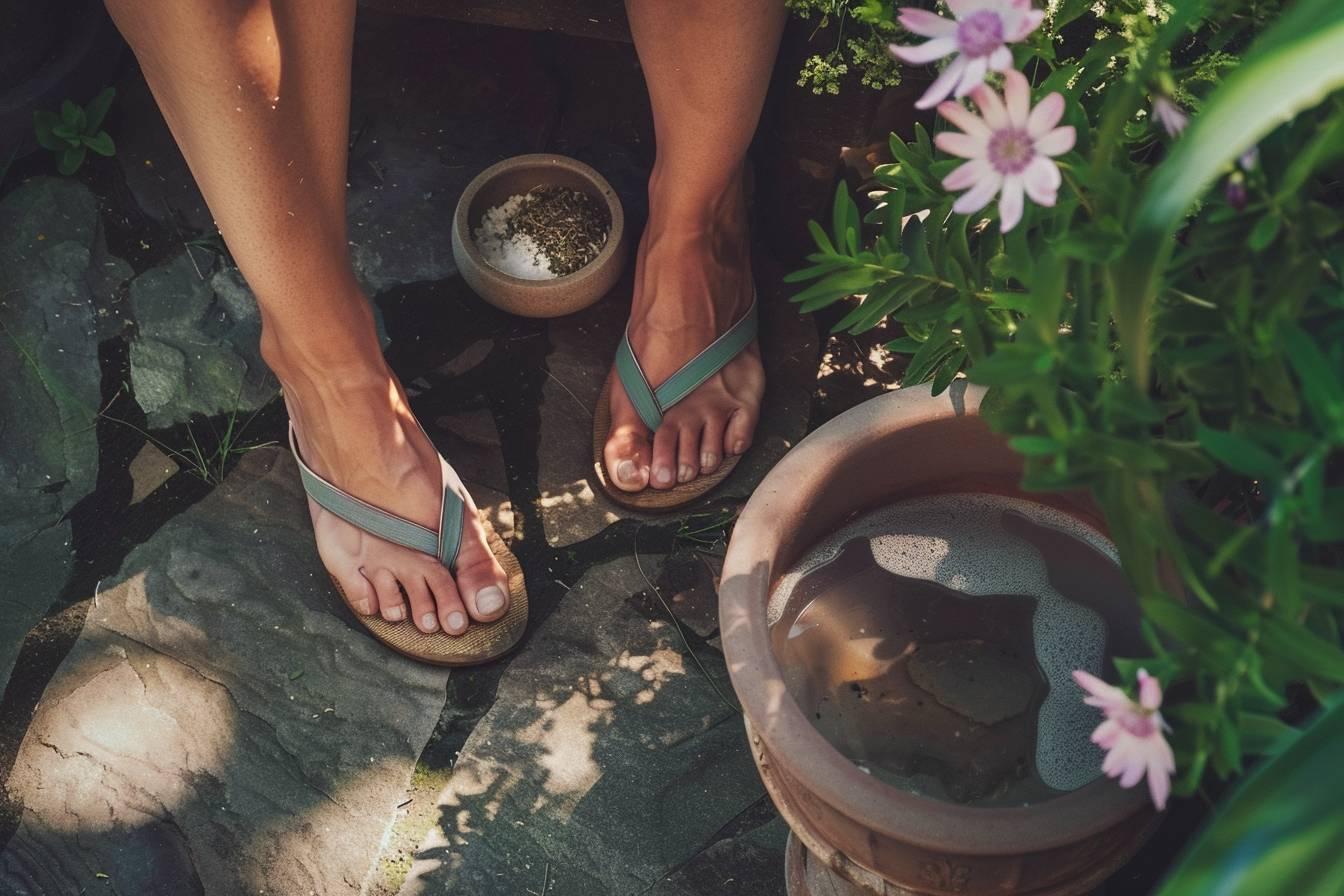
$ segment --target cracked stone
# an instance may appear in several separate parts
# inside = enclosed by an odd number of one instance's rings
[[[116,578],[104,583],[78,640],[50,683],[20,747],[8,785],[11,797],[25,807],[19,827],[0,858],[0,892],[65,896],[102,888],[99,872],[121,893],[358,893],[443,704],[448,671],[411,662],[385,650],[351,623],[318,563],[294,461],[278,447],[251,451],[215,492],[173,520],[128,556]]]
[[[14,188],[0,203],[0,347],[0,502],[0,581],[5,581],[6,609],[0,616],[0,690],[7,682],[18,648],[29,628],[53,602],[65,584],[71,563],[69,511],[94,488],[97,470],[96,417],[101,403],[94,306],[120,285],[117,275],[125,264],[105,254],[98,231],[96,197],[83,185],[71,179],[35,178]]]
[[[165,427],[188,421],[193,414],[211,415],[257,409],[274,398],[279,387],[259,356],[260,317],[254,300],[235,269],[225,269],[211,274],[184,252],[135,278],[130,284],[130,299],[139,334],[130,347],[131,380],[137,399],[153,428]]]
[[[593,567],[567,593],[561,606],[538,627],[504,674],[493,706],[475,727],[456,761],[452,779],[438,799],[440,822],[428,834],[400,894],[404,896],[469,892],[481,896],[538,891],[548,862],[551,896],[638,893],[695,855],[712,835],[763,795],[736,713],[724,704],[684,651],[670,623],[639,615],[627,603],[631,595],[649,586],[631,557]],[[728,689],[722,658],[707,652],[701,659]],[[641,557],[646,574],[657,576],[658,558]]]

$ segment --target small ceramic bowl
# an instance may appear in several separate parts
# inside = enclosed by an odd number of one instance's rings
[[[468,184],[457,205],[452,230],[452,248],[455,262],[466,283],[485,301],[510,313],[528,317],[549,318],[570,314],[592,305],[612,288],[625,267],[627,238],[622,205],[609,183],[591,167],[570,157],[548,154],[528,154],[505,159],[484,170]],[[576,272],[548,280],[521,279],[491,267],[475,243],[474,234],[485,212],[514,196],[542,186],[557,186],[582,191],[607,208],[611,222],[606,242],[596,258]]]

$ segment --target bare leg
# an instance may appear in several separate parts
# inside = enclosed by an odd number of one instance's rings
[[[281,381],[306,462],[322,475],[363,500],[437,530],[441,489],[437,454],[414,420],[403,389],[382,358],[369,305],[353,276],[346,239],[345,190],[354,0],[310,4],[273,0],[107,0],[110,12],[136,53],[149,84],[235,258],[258,299],[263,321],[262,353]],[[394,622],[407,617],[404,587],[414,622],[424,630],[464,631],[470,618],[489,621],[505,613],[507,583],[473,514],[465,531],[456,580],[432,558],[365,535],[309,501],[319,554],[353,602]]]
[[[650,381],[655,387],[729,328],[748,308],[753,294],[747,212],[742,185],[744,159],[760,114],[785,17],[781,0],[688,0],[672,4],[661,0],[626,0],[630,24],[652,100],[658,156],[650,182],[650,217],[639,248],[630,330],[633,347]],[[617,485],[623,489],[668,488],[714,470],[726,455],[743,453],[751,442],[765,385],[758,347],[754,345],[667,413],[656,433],[647,431],[622,389],[612,389],[613,428],[605,450],[606,465]]]

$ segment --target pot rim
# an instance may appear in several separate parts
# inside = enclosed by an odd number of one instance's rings
[[[726,662],[745,715],[781,771],[841,813],[885,836],[944,853],[996,855],[1033,853],[1064,846],[1109,829],[1147,805],[1146,789],[1123,789],[1106,776],[1046,802],[1024,807],[973,807],[928,798],[899,789],[865,773],[827,742],[789,695],[764,622],[766,601],[778,575],[771,560],[780,543],[778,520],[789,518],[791,496],[827,479],[837,457],[891,437],[892,427],[876,430],[869,424],[875,406],[886,419],[904,419],[898,430],[976,414],[985,390],[959,379],[944,395],[934,397],[927,386],[900,388],[843,413],[807,436],[774,467],[754,492],[736,524],[721,576],[719,623]]]
[[[506,158],[489,166],[474,177],[463,191],[454,212],[453,229],[463,252],[476,267],[481,275],[495,279],[513,291],[538,294],[554,291],[568,291],[596,276],[616,258],[624,233],[624,211],[618,195],[607,180],[594,168],[572,157],[550,153],[531,153]],[[543,171],[549,168],[560,168],[578,175],[589,183],[607,208],[610,220],[606,242],[595,258],[578,270],[568,274],[542,280],[519,278],[495,268],[483,256],[476,244],[469,220],[471,206],[482,189],[505,173],[528,169]]]

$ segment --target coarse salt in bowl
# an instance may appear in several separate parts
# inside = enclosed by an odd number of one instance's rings
[[[457,266],[467,284],[487,302],[512,313],[529,317],[557,317],[589,307],[611,289],[622,272],[626,258],[627,240],[622,205],[608,182],[590,166],[569,157],[547,154],[531,154],[509,158],[488,168],[469,183],[457,205],[452,232],[452,249]],[[508,223],[531,192],[550,186],[581,192],[605,211],[608,225],[604,239],[595,257],[574,272],[555,277],[544,252],[533,242],[508,233]]]

